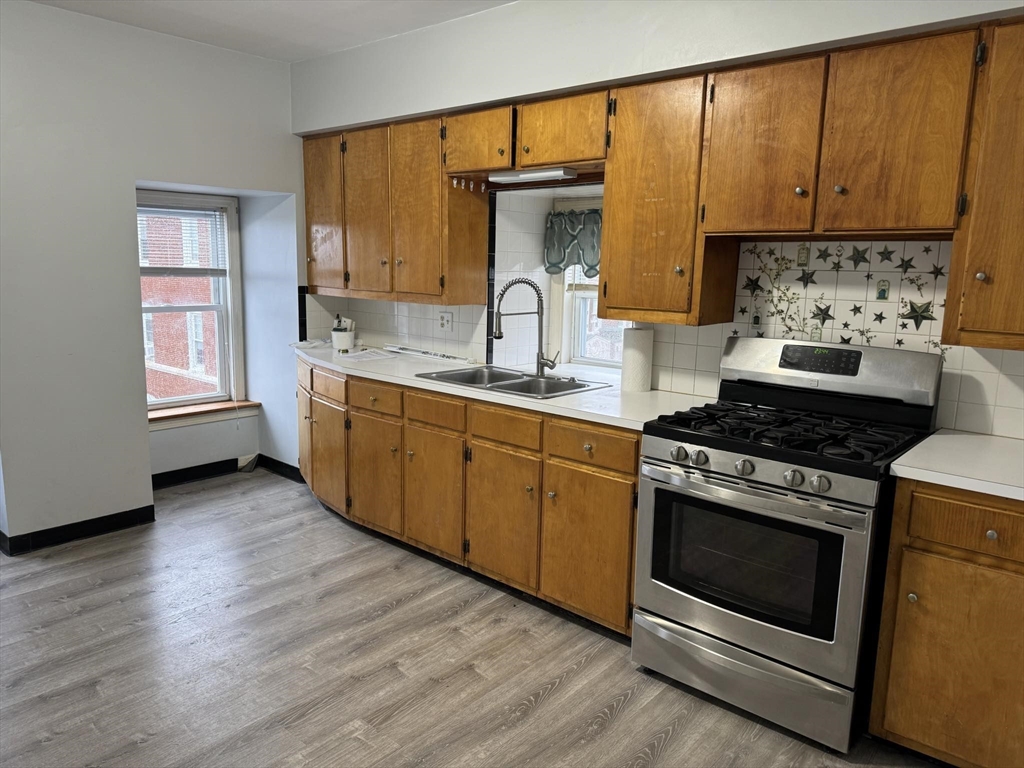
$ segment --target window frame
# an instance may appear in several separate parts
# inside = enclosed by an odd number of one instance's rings
[[[565,357],[566,363],[601,367],[611,369],[621,369],[621,361],[610,361],[587,357],[580,354],[582,343],[580,322],[584,300],[598,300],[599,278],[593,278],[594,282],[576,282],[576,275],[581,269],[579,265],[574,265],[557,277],[561,278],[560,285],[552,280],[553,290],[559,290],[563,298],[562,321],[562,348],[569,350]],[[588,280],[580,274],[580,278]]]
[[[190,356],[190,373],[192,358],[192,339],[187,316],[193,312],[216,312],[219,354],[218,390],[215,394],[187,396],[147,402],[149,411],[186,405],[245,399],[244,352],[240,257],[239,208],[238,198],[223,196],[136,189],[136,213],[146,208],[219,211],[225,214],[227,249],[226,288],[220,304],[200,305],[143,306],[140,298],[141,313],[143,317],[164,312],[185,314]],[[167,275],[168,268],[147,266],[137,252],[136,261],[139,265],[140,277]],[[185,267],[183,269],[196,272],[195,277],[203,277],[203,268]],[[207,271],[207,276],[221,277],[219,268],[214,275]],[[143,327],[144,337],[142,347],[145,361],[145,327]]]

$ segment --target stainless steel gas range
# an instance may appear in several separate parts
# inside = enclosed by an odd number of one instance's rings
[[[875,653],[862,642],[882,578],[872,579],[872,549],[880,534],[887,535],[892,507],[891,461],[934,429],[941,365],[938,355],[843,345],[732,338],[724,349],[718,402],[660,418],[645,425],[642,445],[632,660],[843,752],[849,748],[857,696],[869,697],[871,683],[862,678]]]

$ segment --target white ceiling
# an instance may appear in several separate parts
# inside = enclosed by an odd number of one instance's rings
[[[509,4],[511,0],[35,0],[41,3],[149,30],[267,58],[291,62],[317,57],[470,15],[498,6]]]

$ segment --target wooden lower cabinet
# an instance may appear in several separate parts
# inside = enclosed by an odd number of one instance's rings
[[[310,461],[312,468],[312,490],[324,503],[338,511],[344,511],[346,507],[347,473],[346,409],[315,397],[311,401],[311,446]]]
[[[297,407],[299,438],[299,455],[298,460],[300,474],[307,484],[312,488],[311,457],[311,394],[300,386],[297,390]]]
[[[462,558],[463,532],[465,438],[407,424],[404,428],[404,482],[405,534],[409,539],[458,559]]]
[[[870,729],[875,734],[959,766],[994,768],[1024,765],[1024,564],[1016,559],[1015,534],[1020,532],[1014,524],[1024,519],[1023,503],[916,481],[899,480],[888,563]],[[1005,538],[1010,539],[1004,551],[988,545]],[[986,527],[975,531],[974,517]]]
[[[516,585],[535,591],[538,584],[538,543],[540,512],[542,460],[537,457],[474,441],[467,476],[466,537],[469,541],[468,562],[491,574],[501,577]]]
[[[597,621],[622,631],[628,627],[632,555],[633,495],[635,486],[632,480],[550,459],[544,465],[544,491],[541,541],[540,593],[544,597],[576,610]]]
[[[351,499],[350,513],[353,518],[397,534],[402,534],[402,487],[403,485],[402,423],[351,411],[349,437],[349,495]]]

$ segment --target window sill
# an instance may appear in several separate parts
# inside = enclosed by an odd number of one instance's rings
[[[148,418],[151,430],[182,426],[253,416],[257,414],[261,404],[255,401],[244,400],[242,401],[224,401],[151,410],[148,414]]]

